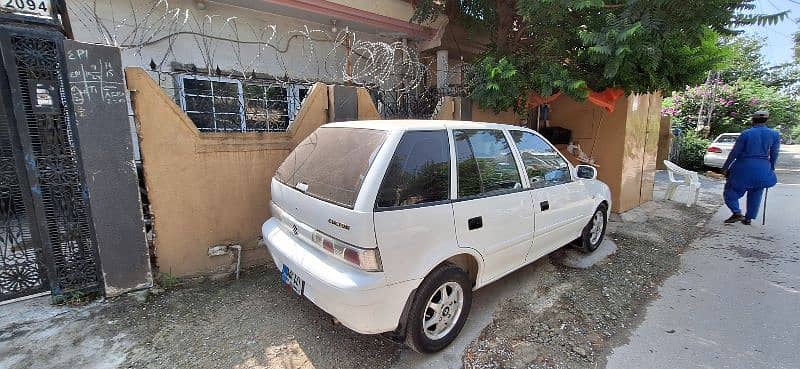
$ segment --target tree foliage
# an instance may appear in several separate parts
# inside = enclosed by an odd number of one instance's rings
[[[717,46],[718,36],[737,34],[736,27],[771,24],[785,18],[786,12],[770,15],[749,13],[755,8],[754,0],[631,0],[623,1],[583,0],[417,0],[413,21],[420,22],[432,21],[442,15],[470,30],[489,31],[492,40],[485,53],[474,61],[476,77],[469,87],[482,106],[500,110],[519,106],[519,91],[533,91],[546,96],[557,90],[579,100],[586,97],[588,88],[599,91],[609,87],[621,88],[630,93],[676,90],[703,81],[708,70],[718,67],[726,60],[728,50]],[[497,74],[489,76],[496,68],[516,72],[503,83],[497,83]]]
[[[780,129],[784,138],[800,139],[796,136],[795,127],[800,126],[800,106],[796,100],[774,87],[766,86],[758,80],[738,80],[733,85],[720,80],[716,80],[711,83],[695,87],[691,87],[681,92],[676,92],[670,97],[664,100],[664,106],[663,113],[673,117],[673,126],[685,131],[694,131],[697,126],[698,118],[702,104],[704,113],[702,119],[708,119],[707,112],[712,109],[708,137],[712,138],[722,133],[731,132],[740,132],[750,126],[751,116],[755,111],[767,109],[770,113],[769,126]],[[713,109],[708,108],[713,105]]]
[[[719,76],[722,81],[733,84],[740,80],[749,81],[759,81],[765,86],[774,87],[789,95],[797,97],[800,93],[800,64],[792,62],[772,66],[768,66],[762,52],[763,46],[766,40],[762,38],[750,36],[723,37],[722,44],[730,49],[730,56],[725,66],[719,70]]]

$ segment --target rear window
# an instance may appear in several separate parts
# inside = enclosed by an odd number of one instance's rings
[[[735,143],[738,138],[738,135],[722,135],[717,138],[715,142],[718,143]]]
[[[367,172],[371,164],[387,135],[386,131],[358,128],[344,128],[322,127],[315,131],[297,146],[276,171],[276,179],[291,187],[302,189],[307,186],[306,193],[317,198],[353,209],[355,201]]]

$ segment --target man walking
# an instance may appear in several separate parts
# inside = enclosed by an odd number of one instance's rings
[[[780,136],[778,132],[765,126],[770,114],[766,111],[756,111],[752,117],[752,128],[746,130],[741,133],[723,166],[722,171],[728,179],[725,185],[723,196],[726,204],[733,214],[724,223],[734,223],[740,221],[748,226],[757,216],[762,196],[765,188],[773,187],[777,182],[777,178],[774,172],[780,145]],[[747,192],[747,202],[746,215],[742,215],[739,205],[739,200]]]

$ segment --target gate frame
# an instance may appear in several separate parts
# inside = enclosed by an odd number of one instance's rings
[[[105,295],[105,284],[91,209],[75,117],[66,69],[66,60],[63,41],[66,37],[63,31],[54,21],[36,21],[40,26],[33,26],[28,22],[18,24],[0,23],[0,67],[5,73],[0,74],[0,89],[7,88],[9,92],[6,96],[12,97],[6,106],[13,115],[14,122],[9,121],[9,125],[14,125],[13,129],[16,136],[12,145],[17,145],[24,157],[25,179],[28,189],[23,189],[22,193],[26,206],[31,205],[36,222],[31,222],[32,231],[39,239],[46,266],[47,278],[54,301],[64,295],[64,291],[60,288],[55,270],[55,262],[52,251],[53,246],[49,238],[45,213],[40,191],[38,196],[33,188],[39,188],[39,181],[36,175],[39,171],[34,162],[30,161],[33,156],[32,149],[23,144],[23,137],[30,143],[30,137],[27,129],[21,129],[17,126],[20,122],[27,123],[27,118],[23,104],[24,98],[18,88],[11,88],[12,84],[19,86],[17,63],[12,59],[11,40],[12,34],[44,38],[54,41],[57,61],[60,65],[60,76],[58,80],[60,89],[60,114],[63,114],[65,123],[71,132],[73,145],[72,150],[83,195],[82,200],[88,224],[91,256],[96,263],[97,287],[84,287],[67,292],[99,292]]]
[[[41,238],[41,234],[37,220],[36,209],[32,198],[30,181],[25,158],[25,151],[22,146],[20,136],[16,122],[16,111],[11,93],[10,84],[7,77],[7,73],[3,59],[3,51],[0,47],[0,100],[4,101],[1,113],[7,116],[8,139],[11,146],[11,150],[14,154],[15,169],[17,176],[17,184],[20,188],[22,201],[30,230],[31,241],[41,250],[41,255],[36,255],[37,259],[41,256],[44,260],[37,260],[37,269],[41,275],[42,284],[41,291],[33,292],[34,294],[53,290],[52,286],[53,272],[49,266],[53,263],[52,256]],[[9,299],[3,301],[11,300],[28,296],[26,293],[10,295]],[[1,26],[0,30],[4,30]]]

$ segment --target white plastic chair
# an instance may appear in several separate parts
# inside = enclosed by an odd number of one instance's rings
[[[687,186],[693,193],[690,197],[687,206],[691,207],[692,205],[696,204],[699,196],[701,184],[700,182],[698,173],[682,168],[675,164],[667,160],[663,161],[668,170],[669,182],[666,192],[665,200],[674,200],[675,193],[679,186]],[[683,180],[676,179],[676,175],[683,177]]]

